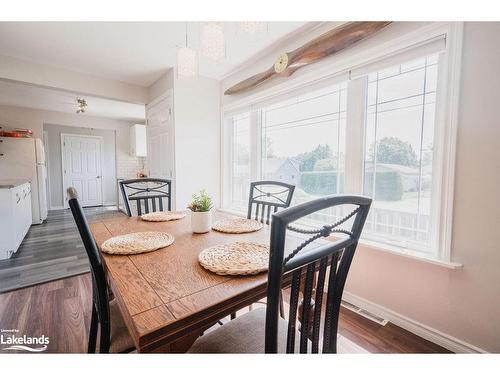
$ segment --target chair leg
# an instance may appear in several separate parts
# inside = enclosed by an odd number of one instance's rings
[[[110,324],[109,320],[104,320],[106,321],[101,322],[100,329],[101,327],[100,344],[100,353],[109,353],[110,345]]]
[[[95,353],[97,336],[98,326],[98,318],[96,309],[94,304],[92,304],[92,313],[90,326],[88,342],[88,353]]]
[[[234,312],[230,314],[230,319],[232,320],[236,319],[236,312]]]
[[[279,307],[280,313],[281,318],[285,319],[285,311],[283,297],[282,293],[280,291],[280,303]]]

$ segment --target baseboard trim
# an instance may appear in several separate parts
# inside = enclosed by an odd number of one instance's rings
[[[61,210],[65,208],[64,206],[52,206],[48,209],[51,210]]]
[[[443,347],[455,353],[488,353],[486,350],[465,342],[459,339],[444,333],[384,307],[348,292],[343,292],[343,299],[347,302],[355,305],[388,320],[394,324],[425,339]]]

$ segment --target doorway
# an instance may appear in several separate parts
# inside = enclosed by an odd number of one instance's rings
[[[100,206],[103,204],[102,182],[102,160],[103,138],[99,136],[94,136],[70,134],[61,134],[61,152],[63,184],[63,196],[64,208],[68,207],[66,192],[67,187],[73,187],[77,190],[81,207]]]

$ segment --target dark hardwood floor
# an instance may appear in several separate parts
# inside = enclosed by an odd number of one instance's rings
[[[86,353],[87,334],[90,322],[91,294],[91,285],[90,274],[84,274],[6,293],[0,294],[0,329],[16,329],[22,334],[37,336],[44,334],[50,338],[47,352],[54,353]],[[340,335],[354,344],[353,352],[361,352],[355,347],[359,347],[371,353],[447,353],[447,350],[390,323],[384,327],[349,310],[342,308],[340,317],[339,330]]]
[[[88,260],[70,210],[50,210],[47,220],[43,224],[31,226],[28,233],[17,252],[9,259],[0,261],[0,293],[66,277],[82,274],[89,271]],[[91,221],[98,218],[122,215],[115,207],[93,207],[84,209],[88,220]]]

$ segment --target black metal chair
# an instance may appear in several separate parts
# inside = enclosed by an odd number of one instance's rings
[[[136,204],[137,215],[139,216],[145,213],[160,211],[163,211],[165,207],[163,199],[166,199],[166,208],[169,212],[171,209],[171,200],[172,190],[171,192],[172,183],[170,179],[148,178],[139,178],[119,181],[121,191],[127,213],[128,216],[132,216],[131,202],[135,202]]]
[[[294,193],[295,186],[293,185],[277,181],[257,181],[250,184],[250,190],[247,215],[248,219],[254,218],[262,223],[269,224],[271,220],[272,214],[276,213],[279,208],[285,208],[289,207]]]
[[[118,306],[115,301],[110,301],[104,269],[102,264],[102,260],[95,241],[90,231],[86,218],[77,198],[77,192],[73,187],[67,188],[68,202],[88,256],[91,270],[93,291],[92,312],[88,344],[88,353],[94,353],[96,349],[96,345],[98,329],[98,324],[100,324],[100,338],[99,353],[121,353],[131,351],[135,349],[134,343],[130,335],[124,322]]]
[[[269,225],[271,221],[272,215],[278,211],[278,208],[289,208],[294,193],[295,185],[293,185],[277,181],[255,181],[250,184],[250,189],[247,216],[248,219],[253,219]],[[230,316],[231,320],[236,318],[236,312],[232,312]],[[283,317],[283,306],[281,309]]]
[[[348,273],[372,200],[366,197],[343,195],[332,195],[292,207],[275,214],[271,226],[270,254],[267,293],[267,308],[254,310],[199,338],[190,350],[191,353],[319,353],[336,353],[338,321],[342,295]],[[317,229],[308,229],[291,225],[297,220],[326,208],[336,207],[345,209],[348,205],[354,205],[354,209],[348,214],[334,223]],[[279,316],[279,305],[281,290],[284,285],[290,285],[290,302],[288,322]],[[298,247],[285,253],[285,242],[287,230],[309,235]],[[333,241],[324,241],[315,247],[310,245],[316,240],[336,233],[338,238]],[[326,303],[323,307],[325,287],[326,289]],[[350,223],[348,228],[340,228],[341,224],[346,225]],[[322,343],[320,351],[320,336]]]

